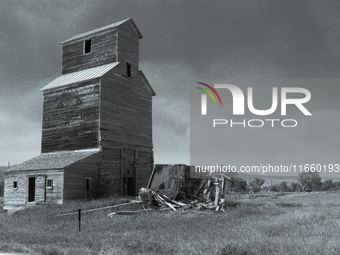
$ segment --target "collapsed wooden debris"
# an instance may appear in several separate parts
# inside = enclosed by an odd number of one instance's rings
[[[183,201],[177,201],[169,198],[168,196],[160,194],[159,192],[148,189],[142,188],[139,193],[139,198],[146,209],[149,208],[158,209],[167,207],[174,211],[197,210],[205,210],[205,209],[217,211],[223,211],[226,206],[224,197],[221,196],[221,191],[219,186],[220,182],[214,182],[208,181],[198,187],[198,190],[201,190],[205,185],[207,186],[204,193],[199,198],[197,195],[197,199],[191,201],[187,199]],[[198,192],[195,193],[198,194]]]
[[[231,204],[226,202],[227,187],[226,184],[228,180],[224,178],[217,179],[202,179],[195,189],[191,189],[189,194],[183,192],[171,190],[160,190],[156,191],[148,188],[141,188],[139,192],[139,197],[141,208],[140,210],[126,211],[117,211],[109,214],[109,216],[120,215],[128,215],[141,213],[156,210],[166,210],[177,211],[181,213],[188,211],[196,212],[205,210],[210,212],[215,211],[223,211]],[[180,197],[181,199],[175,201],[176,197]]]

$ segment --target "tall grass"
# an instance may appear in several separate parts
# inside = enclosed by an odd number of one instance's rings
[[[229,208],[224,212],[210,214],[191,212],[154,212],[139,215],[107,217],[107,212],[99,211],[88,213],[82,215],[82,232],[78,231],[77,215],[53,217],[57,214],[75,211],[80,207],[104,206],[118,201],[104,200],[88,202],[74,202],[61,206],[43,206],[15,213],[11,215],[0,214],[0,251],[7,251],[26,252],[42,254],[221,254],[326,254],[339,254],[340,249],[339,236],[340,217],[338,194],[334,193],[311,194],[307,196],[281,196],[274,200],[269,197],[259,197],[260,203],[256,205],[256,199],[240,198],[241,204],[235,208]]]

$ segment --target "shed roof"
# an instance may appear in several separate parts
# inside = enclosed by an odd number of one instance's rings
[[[139,70],[139,74],[140,74],[142,79],[148,90],[151,94],[153,96],[157,95],[156,94],[152,87],[148,81],[144,74],[141,70]]]
[[[72,37],[60,43],[62,45],[81,39],[88,37],[101,32],[115,28],[122,24],[126,22],[130,22],[131,24],[135,29],[140,38],[142,38],[143,37],[132,18],[130,18],[102,27],[86,32]]]
[[[63,75],[60,76],[45,86],[41,89],[38,91],[45,91],[45,90],[57,88],[65,86],[71,84],[88,80],[101,77],[102,76],[109,71],[119,64],[119,62],[116,62],[112,63],[95,67],[79,71]]]
[[[99,152],[99,149],[94,149],[90,150],[70,151],[55,152],[51,153],[44,153],[36,157],[26,161],[22,163],[11,167],[9,171],[28,170],[34,170],[61,169],[73,163]]]

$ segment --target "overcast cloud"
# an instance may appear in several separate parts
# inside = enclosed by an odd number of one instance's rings
[[[265,78],[338,78],[340,62],[340,1],[330,1],[284,0],[280,1],[248,0],[229,1],[171,0],[163,1],[151,0],[106,1],[108,0],[38,1],[2,1],[0,11],[0,57],[1,61],[0,70],[0,118],[1,124],[0,165],[16,164],[40,154],[41,139],[42,94],[38,90],[61,74],[61,48],[59,43],[75,35],[127,18],[132,17],[143,35],[140,41],[140,69],[144,72],[157,95],[153,99],[153,119],[155,163],[189,163],[189,102],[190,80],[201,78],[216,78],[220,79],[232,77]],[[322,145],[323,151],[333,160],[338,159],[339,135],[339,123],[331,125],[320,124],[338,116],[339,104],[339,87],[335,85],[329,88],[321,86],[312,88],[313,118],[301,124],[301,129],[308,133],[309,125],[319,125],[318,129],[312,129],[314,140],[305,142]],[[268,133],[267,136],[259,135],[258,141],[265,144],[276,134]],[[263,158],[271,148],[267,146],[265,150],[256,152],[256,157]],[[311,148],[306,154],[317,155],[318,151]],[[330,137],[334,138],[329,146],[323,145],[331,140]],[[305,147],[300,141],[293,145]],[[236,146],[230,140],[229,148]],[[299,156],[305,158],[303,153]]]

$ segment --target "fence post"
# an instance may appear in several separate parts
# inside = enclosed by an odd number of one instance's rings
[[[81,209],[78,209],[78,214],[79,228],[79,233],[81,230]]]

